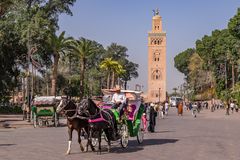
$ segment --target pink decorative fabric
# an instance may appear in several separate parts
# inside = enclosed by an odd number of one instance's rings
[[[132,108],[132,110],[128,115],[128,119],[133,121],[134,119],[134,114],[136,109],[136,105],[132,104],[130,107]]]

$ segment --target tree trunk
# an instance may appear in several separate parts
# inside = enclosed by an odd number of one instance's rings
[[[81,101],[84,95],[84,81],[85,67],[85,59],[81,59],[80,66],[80,99]]]
[[[25,77],[22,77],[22,102],[24,105],[25,101],[26,92],[25,83]]]
[[[109,71],[107,78],[107,89],[110,89],[110,73]]]
[[[127,81],[124,81],[124,89],[127,90]]]
[[[232,64],[232,85],[234,91],[235,79],[235,66],[233,61]]]
[[[114,88],[115,76],[114,70],[112,73],[112,81],[111,88]]]
[[[31,80],[31,98],[33,98],[34,94],[34,68],[32,64],[31,69],[32,69]]]
[[[227,72],[227,61],[225,59],[225,89],[227,89],[228,82],[227,81],[227,75],[228,77]]]
[[[49,85],[47,80],[46,92],[46,95],[49,96]]]
[[[51,94],[52,96],[56,96],[56,87],[57,81],[58,69],[59,55],[60,54],[55,53],[54,55],[54,59],[53,68],[52,75],[51,86],[52,84],[51,88],[52,86],[51,90]]]

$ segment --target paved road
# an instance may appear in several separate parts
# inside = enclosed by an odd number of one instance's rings
[[[193,118],[190,113],[185,111],[183,116],[177,116],[176,113],[175,108],[171,108],[168,118],[162,119],[158,119],[157,124],[156,133],[146,133],[144,142],[141,146],[137,144],[136,138],[132,138],[127,149],[122,149],[118,143],[113,143],[111,153],[107,153],[106,150],[100,156],[93,152],[83,153],[80,150],[76,140],[76,131],[74,134],[74,142],[72,146],[72,150],[71,155],[66,156],[64,155],[67,145],[67,127],[51,128],[35,128],[29,127],[13,129],[0,129],[0,159],[3,160],[65,160],[99,160],[97,159],[111,160],[115,158],[125,160],[135,159],[142,160],[211,160],[240,160],[240,126],[239,128],[240,113],[235,113],[229,116],[224,115],[224,110],[218,110],[213,113],[208,110],[205,110],[198,114],[197,118]]]

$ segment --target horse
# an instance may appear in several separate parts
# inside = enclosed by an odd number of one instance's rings
[[[85,129],[88,135],[88,128],[89,122],[88,124],[88,119],[83,119],[78,118],[75,116],[77,111],[77,107],[73,101],[65,99],[62,99],[59,104],[56,110],[57,114],[58,113],[64,112],[62,113],[67,117],[68,135],[69,135],[68,148],[66,154],[66,155],[70,154],[72,141],[72,134],[73,130],[76,130],[78,134],[78,143],[80,144],[80,148],[83,153],[84,149],[84,148],[81,142],[81,138],[80,137],[82,129]],[[95,150],[92,144],[90,144],[92,151],[94,151]]]
[[[92,138],[94,134],[98,139],[99,145],[99,146],[97,154],[101,154],[101,136],[103,131],[104,131],[107,138],[108,148],[108,152],[110,152],[111,140],[116,140],[117,123],[114,115],[112,111],[108,109],[100,109],[92,100],[88,98],[89,99],[83,99],[81,102],[80,101],[78,114],[81,116],[85,116],[89,117],[89,136],[87,145],[87,149],[88,149],[88,145],[92,143]]]

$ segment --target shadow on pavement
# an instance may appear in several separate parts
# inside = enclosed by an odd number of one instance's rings
[[[158,145],[160,145],[170,143],[175,143],[180,140],[176,139],[144,139],[143,143],[139,145],[137,141],[130,141],[130,142],[129,146],[133,146],[135,147],[136,145],[143,146]]]
[[[137,144],[139,143],[135,140],[133,140],[129,141],[129,144],[127,148],[125,148],[125,149],[120,146],[118,147],[113,147],[111,148],[111,152],[116,153],[125,153],[136,152],[140,151],[144,149],[144,146],[159,145],[170,143],[175,143],[179,140],[177,139],[144,139],[143,143],[141,144]]]
[[[128,144],[127,148],[122,148],[119,143],[116,147],[116,145],[111,145],[110,153],[114,153],[118,154],[125,153],[137,152],[143,150],[144,150],[144,146],[159,145],[170,143],[175,143],[180,140],[176,139],[144,139],[143,143],[142,144],[138,144],[137,140],[129,140],[129,144]],[[82,153],[87,154],[95,154],[97,155],[98,146],[95,147],[96,151],[92,152],[91,149],[86,153],[87,152],[80,152],[70,153],[73,154],[78,154]],[[107,147],[106,145],[102,145],[102,150],[101,155],[110,154],[107,151]]]
[[[15,145],[17,144],[0,144],[0,147],[6,147]]]
[[[167,131],[161,131],[149,132],[151,134],[163,133],[174,132],[176,131],[169,131],[165,130]]]

